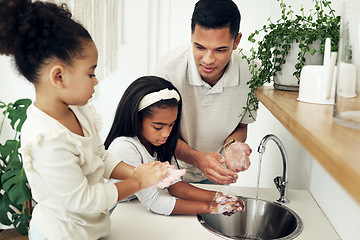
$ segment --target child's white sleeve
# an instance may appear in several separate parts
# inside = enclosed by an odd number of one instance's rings
[[[104,178],[109,179],[110,179],[110,176],[114,169],[122,160],[116,156],[112,155],[111,153],[106,150],[103,144],[102,144],[98,146],[99,148],[99,154],[104,163],[105,167],[104,176]]]

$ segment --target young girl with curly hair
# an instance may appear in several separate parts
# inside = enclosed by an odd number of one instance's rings
[[[94,109],[88,102],[94,92],[94,88],[98,81],[95,75],[98,57],[97,49],[88,31],[80,24],[74,21],[65,5],[60,6],[50,3],[26,0],[0,0],[0,54],[12,56],[19,72],[35,86],[36,99],[27,111],[27,119],[22,128],[21,137],[23,166],[36,204],[31,218],[29,234],[29,239],[98,239],[109,234],[110,228],[109,208],[118,201],[131,195],[138,191],[154,185],[168,175],[170,165],[157,162],[141,165],[135,169],[107,152],[98,134],[100,127],[100,120]],[[127,179],[115,184],[104,184],[104,178]]]

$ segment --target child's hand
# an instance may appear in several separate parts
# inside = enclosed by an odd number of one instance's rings
[[[227,196],[225,195],[221,192],[217,192],[215,195],[214,200],[211,204],[210,208],[211,214],[217,214],[222,213],[226,215],[230,215],[238,211],[244,211],[245,209],[244,204],[240,198],[239,197],[231,196]]]
[[[138,166],[134,171],[134,177],[139,181],[141,185],[141,189],[144,189],[155,185],[162,180],[167,177],[168,173],[169,164],[167,163],[162,163],[158,161],[154,161],[152,162],[143,164]]]
[[[228,169],[238,172],[246,170],[249,168],[250,164],[249,156],[250,156],[252,150],[251,149],[246,143],[244,143],[236,141],[228,146],[225,150],[224,153],[225,162]]]
[[[167,170],[167,177],[164,178],[164,179],[157,183],[156,187],[159,188],[164,188],[169,186],[175,181],[180,179],[186,172],[186,170],[185,169],[177,170],[174,169],[174,166],[170,165],[167,166],[169,166]]]

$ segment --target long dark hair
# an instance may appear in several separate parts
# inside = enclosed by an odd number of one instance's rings
[[[36,83],[38,79],[41,68],[49,59],[56,58],[69,66],[75,58],[81,58],[83,51],[88,43],[93,41],[90,34],[82,25],[73,20],[70,12],[65,4],[59,6],[53,3],[37,1],[33,2],[30,0],[5,0],[0,2],[0,54],[10,55],[14,57],[17,70],[26,78],[31,82]]]
[[[161,108],[174,107],[178,106],[178,115],[172,130],[166,142],[159,146],[154,146],[154,150],[156,151],[159,161],[163,162],[167,161],[170,162],[172,157],[174,157],[175,150],[179,134],[182,105],[181,98],[179,102],[174,99],[161,100],[138,112],[140,100],[146,95],[150,93],[159,91],[166,88],[170,90],[174,89],[180,95],[179,91],[168,81],[160,77],[154,76],[145,76],[139,78],[129,85],[129,86],[125,91],[117,107],[117,108],[112,126],[106,139],[104,145],[107,150],[113,140],[120,136],[133,137],[140,135],[142,121],[144,117],[151,116],[154,107]]]

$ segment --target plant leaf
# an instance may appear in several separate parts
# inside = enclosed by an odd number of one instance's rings
[[[12,222],[8,217],[8,213],[9,211],[11,215],[12,214],[15,212],[10,208],[10,205],[14,205],[9,198],[8,194],[5,191],[2,195],[0,192],[0,223],[4,225],[9,226],[13,223]]]
[[[23,168],[21,167],[23,166],[17,166],[15,164],[13,168],[8,168],[9,166],[6,169],[5,173],[2,175],[1,180],[3,184],[3,187],[4,191],[8,193],[10,200],[14,202],[16,204],[20,204],[25,202],[30,199],[31,199],[31,192],[29,188],[26,184],[28,182]]]
[[[9,107],[9,113],[8,117],[11,121],[11,123],[10,123],[12,127],[15,131],[20,132],[23,124],[25,121],[27,117],[26,112],[27,108],[29,107],[32,102],[30,99],[20,99],[16,101],[10,109]],[[15,124],[18,122],[18,123],[15,129]]]
[[[0,148],[0,154],[1,158],[6,166],[9,161],[10,157],[7,161],[5,161],[10,155],[14,154],[18,155],[19,142],[16,140],[7,140],[4,145]]]
[[[23,235],[27,235],[28,231],[27,229],[29,225],[29,220],[30,222],[31,217],[29,213],[29,209],[27,207],[22,214],[20,214],[16,213],[12,215],[13,219],[13,224],[17,229],[18,232]]]

